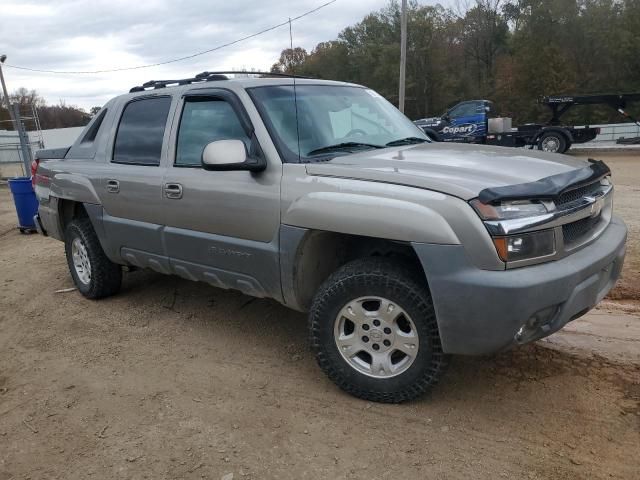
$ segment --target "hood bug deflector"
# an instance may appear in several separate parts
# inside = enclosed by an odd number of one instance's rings
[[[602,161],[589,159],[590,165],[582,168],[554,175],[532,182],[499,187],[487,188],[481,191],[478,196],[479,201],[485,204],[497,203],[501,201],[516,200],[552,199],[566,192],[595,182],[611,174],[609,167]]]

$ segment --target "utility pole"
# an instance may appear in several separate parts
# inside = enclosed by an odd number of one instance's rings
[[[400,64],[399,87],[399,102],[398,107],[400,111],[404,113],[405,101],[405,85],[406,63],[407,32],[407,0],[402,0],[401,13],[401,43]]]
[[[20,142],[22,160],[24,165],[25,176],[28,176],[31,169],[32,157],[31,147],[28,134],[25,129],[21,119],[20,108],[20,104],[16,103],[13,105],[14,111],[14,123],[15,129],[18,133],[18,137]]]
[[[13,120],[13,113],[11,107],[6,85],[4,78],[2,69],[2,65],[5,61],[7,57],[3,54],[4,55],[0,55],[0,80],[7,109],[12,120]]]
[[[0,81],[7,109],[9,113],[15,131],[17,132],[21,148],[21,153],[24,169],[24,174],[28,175],[30,171],[30,167],[32,159],[32,154],[28,134],[25,130],[21,120],[19,105],[17,104],[14,105],[15,109],[11,105],[4,77],[2,69],[2,65],[6,60],[7,56],[3,54],[4,55],[0,55]]]

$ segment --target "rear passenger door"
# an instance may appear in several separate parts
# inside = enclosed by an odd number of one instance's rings
[[[102,182],[103,223],[109,248],[115,253],[131,264],[168,272],[168,261],[164,253],[161,233],[164,217],[162,210],[162,184],[166,166],[163,160],[166,155],[165,135],[173,98],[167,94],[130,99],[124,106],[110,147],[104,176]]]
[[[247,111],[236,95],[229,90],[212,89],[205,92],[186,94],[178,104],[174,131],[170,143],[169,162],[164,183],[163,210],[166,216],[164,239],[173,272],[188,279],[204,281],[218,287],[237,289],[254,296],[280,296],[278,244],[280,221],[280,185],[282,166],[279,159],[268,161],[266,170],[255,173],[247,171],[206,171],[201,168],[201,158],[204,147],[215,140],[235,139],[243,141],[250,156],[264,156]]]

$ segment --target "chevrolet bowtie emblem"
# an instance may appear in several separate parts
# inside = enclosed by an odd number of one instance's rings
[[[593,202],[590,207],[590,213],[592,217],[599,215],[602,209],[602,207],[603,201],[600,199],[596,200],[596,198],[591,196],[587,196],[583,197],[589,202]]]

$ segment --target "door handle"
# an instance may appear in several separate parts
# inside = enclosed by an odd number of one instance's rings
[[[178,199],[182,198],[183,190],[182,185],[177,183],[167,183],[164,187],[165,196],[170,199]]]
[[[119,193],[119,181],[115,180],[108,180],[106,186],[106,190],[110,193]]]

